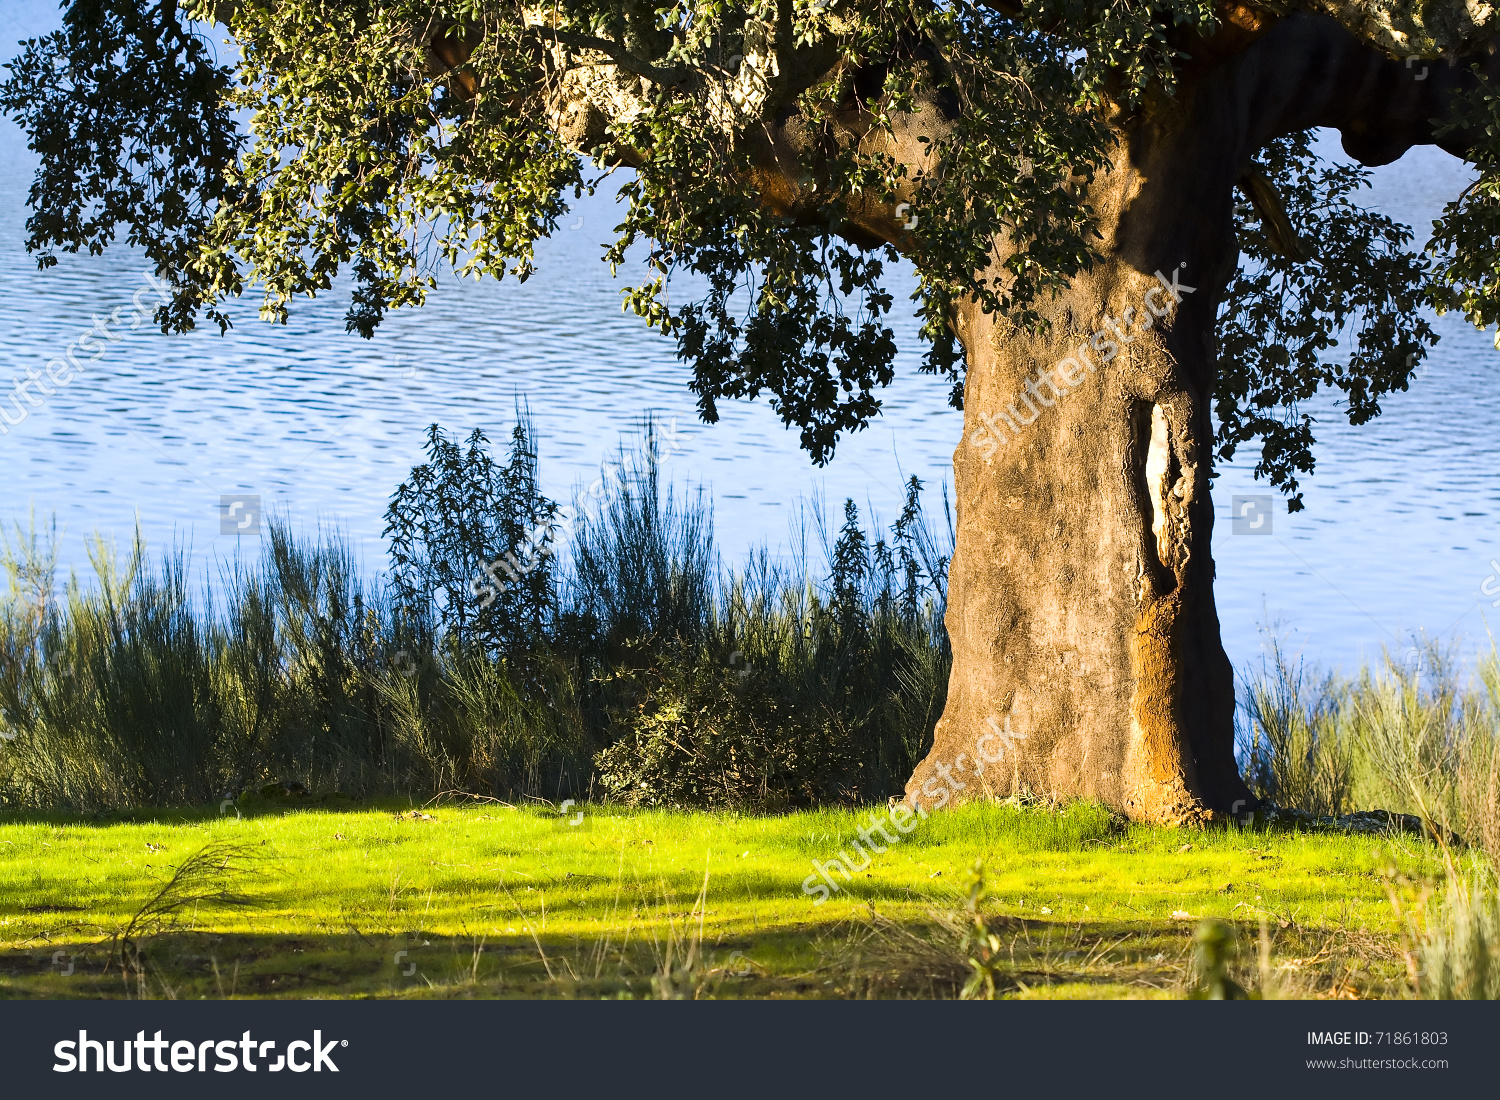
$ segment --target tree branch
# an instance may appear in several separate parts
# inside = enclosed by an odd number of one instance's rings
[[[671,86],[682,82],[688,76],[688,70],[681,68],[663,68],[633,55],[619,45],[604,39],[555,28],[538,26],[532,29],[540,36],[572,49],[601,52],[622,69],[635,75],[643,77],[663,86]]]
[[[1241,133],[1241,157],[1247,159],[1265,142],[1278,135],[1323,126],[1339,130],[1346,153],[1370,167],[1393,162],[1415,144],[1434,144],[1462,158],[1482,135],[1462,130],[1441,132],[1456,94],[1477,84],[1475,68],[1492,79],[1500,76],[1500,57],[1490,42],[1452,61],[1434,58],[1410,62],[1393,58],[1356,36],[1332,17],[1297,13],[1278,21],[1244,51],[1225,63],[1203,86],[1203,91],[1224,96],[1223,111],[1216,120],[1226,134]]]
[[[1305,262],[1311,258],[1310,252],[1288,218],[1284,202],[1271,180],[1258,168],[1253,168],[1240,177],[1238,185],[1255,208],[1266,232],[1268,243],[1279,254],[1297,262]]]

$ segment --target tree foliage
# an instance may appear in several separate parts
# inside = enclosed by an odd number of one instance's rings
[[[1215,6],[1205,0],[1039,0],[1022,5],[939,0],[559,1],[540,9],[505,0],[189,0],[66,0],[62,30],[25,43],[0,96],[42,154],[27,242],[46,266],[58,251],[102,250],[122,226],[179,291],[160,316],[165,328],[188,329],[201,314],[227,327],[226,301],[255,289],[263,315],[285,321],[292,298],[329,291],[342,273],[354,280],[347,326],[369,337],[388,309],[421,304],[444,266],[475,277],[531,274],[536,240],[553,232],[572,198],[601,182],[592,169],[629,165],[624,218],[604,259],[618,267],[644,241],[647,270],[623,304],[676,340],[706,420],[716,420],[718,400],[766,395],[817,463],[878,414],[896,352],[884,279],[897,248],[858,229],[859,210],[905,200],[921,221],[901,247],[915,263],[927,369],[952,379],[951,402],[962,405],[962,354],[950,325],[954,304],[971,299],[1029,331],[1046,329],[1048,299],[1097,258],[1098,232],[1085,188],[1114,151],[1120,117],[1173,90],[1192,43],[1216,32]],[[1259,439],[1258,470],[1300,502],[1296,473],[1312,469],[1312,420],[1301,408],[1321,387],[1341,390],[1355,424],[1379,413],[1379,396],[1404,387],[1434,336],[1416,313],[1425,304],[1462,309],[1478,324],[1496,321],[1496,159],[1480,160],[1486,182],[1450,209],[1434,240],[1432,264],[1409,249],[1410,232],[1356,205],[1361,170],[1321,164],[1305,137],[1293,135],[1265,148],[1259,166],[1313,246],[1305,259],[1283,255],[1254,214],[1236,217],[1245,260],[1223,309],[1220,454]],[[773,120],[798,136],[798,200],[770,203],[764,188],[765,131]],[[668,295],[670,281],[690,274],[707,289],[696,301]],[[217,57],[204,19],[226,22],[233,39]],[[912,121],[937,112],[944,126],[913,136]],[[1328,354],[1347,335],[1355,352],[1336,367]],[[1468,109],[1494,119],[1497,102],[1482,95]]]
[[[1412,230],[1353,201],[1368,182],[1369,172],[1356,164],[1328,164],[1313,151],[1311,134],[1304,132],[1272,140],[1260,154],[1265,177],[1279,182],[1289,224],[1301,232],[1290,250],[1262,222],[1250,203],[1238,204],[1235,216],[1243,262],[1227,293],[1218,334],[1220,371],[1214,398],[1218,423],[1217,448],[1221,458],[1230,459],[1239,445],[1259,438],[1262,452],[1254,472],[1286,491],[1292,511],[1302,508],[1297,473],[1313,470],[1314,418],[1300,407],[1324,387],[1342,391],[1349,422],[1361,425],[1379,414],[1381,395],[1406,388],[1413,369],[1437,338],[1422,314],[1428,259],[1409,250]],[[1343,336],[1353,345],[1345,364],[1330,357]]]
[[[64,7],[62,29],[23,43],[24,52],[7,66],[11,75],[0,91],[0,108],[20,117],[41,160],[29,196],[28,245],[44,268],[57,263],[56,251],[102,253],[124,225],[128,244],[139,246],[150,261],[181,290],[176,302],[157,311],[163,328],[191,328],[200,298],[187,282],[213,216],[225,196],[225,177],[243,147],[229,101],[234,71],[216,62],[210,43],[194,32],[174,2],[144,3],[133,0],[80,0]]]
[[[1479,139],[1470,145],[1467,157],[1481,172],[1479,178],[1445,207],[1443,217],[1434,226],[1432,248],[1439,260],[1434,272],[1432,298],[1439,311],[1457,310],[1478,328],[1500,323],[1500,235],[1500,98],[1491,82],[1480,74],[1473,87],[1458,96],[1445,132],[1467,130]],[[1496,331],[1496,346],[1500,348],[1500,331]]]

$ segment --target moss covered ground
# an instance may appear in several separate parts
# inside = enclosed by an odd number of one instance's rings
[[[821,905],[804,888],[814,864],[851,849],[858,830],[878,811],[825,810],[774,816],[635,810],[610,806],[512,807],[491,802],[427,806],[263,804],[102,816],[31,815],[0,818],[0,997],[953,996],[972,969],[963,939],[976,860],[985,867],[977,911],[1001,944],[994,974],[999,995],[1039,997],[1185,996],[1193,980],[1192,934],[1204,918],[1223,918],[1238,929],[1244,982],[1288,996],[1402,996],[1405,989],[1404,923],[1442,873],[1443,854],[1418,838],[1132,827],[1098,806],[975,805],[933,814],[887,848]]]

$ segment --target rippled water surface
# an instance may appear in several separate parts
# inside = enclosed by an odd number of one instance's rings
[[[902,476],[916,474],[935,489],[949,478],[961,417],[945,404],[945,383],[916,373],[920,350],[909,317],[898,328],[906,354],[874,428],[842,442],[832,466],[817,471],[764,403],[722,403],[718,425],[699,424],[674,347],[619,310],[620,286],[597,259],[618,220],[606,189],[579,204],[558,235],[540,249],[539,273],[524,285],[444,282],[424,309],[392,315],[372,342],[344,333],[342,295],[299,304],[286,327],[265,324],[242,302],[234,330],[163,337],[147,324],[129,331],[95,364],[0,437],[0,518],[54,513],[65,532],[64,560],[85,568],[83,537],[97,530],[125,540],[137,518],[151,542],[183,541],[201,564],[233,552],[236,537],[219,534],[220,496],[251,493],[304,528],[334,521],[350,535],[371,567],[384,560],[380,533],[386,500],[419,456],[426,424],[463,432],[478,426],[503,443],[519,398],[528,402],[539,432],[543,478],[553,496],[566,496],[651,410],[689,435],[668,469],[673,478],[701,482],[712,497],[721,547],[732,563],[754,542],[785,543],[800,500],[853,498],[891,522],[899,510]],[[1500,356],[1488,338],[1449,316],[1425,377],[1372,424],[1352,429],[1331,404],[1319,406],[1318,467],[1305,483],[1307,511],[1291,517],[1278,509],[1269,536],[1231,534],[1230,497],[1267,491],[1250,477],[1251,453],[1223,468],[1216,484],[1218,600],[1227,648],[1241,669],[1258,662],[1261,622],[1279,622],[1296,649],[1323,663],[1351,666],[1388,648],[1404,651],[1418,630],[1475,648],[1499,611],[1481,591],[1500,559]],[[56,356],[77,336],[143,291],[145,265],[123,247],[102,257],[71,257],[44,273],[24,251],[25,197],[35,162],[14,125],[0,123],[0,389]],[[1376,204],[1421,231],[1470,177],[1464,165],[1423,148],[1377,172]],[[0,10],[0,42],[40,33],[55,24],[54,4],[9,0]]]

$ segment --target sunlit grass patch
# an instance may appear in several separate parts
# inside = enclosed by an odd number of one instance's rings
[[[1279,965],[1309,959],[1329,989],[1327,940],[1358,938],[1370,948],[1350,981],[1367,994],[1399,993],[1401,925],[1389,891],[1415,893],[1443,874],[1440,853],[1409,839],[1247,831],[1158,829],[1127,825],[1099,806],[974,805],[931,815],[820,905],[802,887],[814,864],[847,847],[876,810],[824,810],[768,816],[582,806],[567,810],[489,803],[420,807],[391,803],[348,809],[271,810],[252,816],[182,812],[83,819],[54,814],[7,818],[0,826],[0,996],[136,995],[142,987],[123,983],[116,937],[174,870],[208,845],[232,845],[249,856],[232,885],[249,905],[197,902],[137,937],[150,995],[194,996],[796,995],[953,995],[966,962],[942,916],[960,910],[975,859],[985,861],[984,914],[1003,930],[1016,961],[999,990],[1006,996],[1156,996],[1186,988],[1193,927],[1210,916],[1233,922],[1249,941],[1263,920],[1276,940]],[[878,945],[859,944],[876,927],[925,938],[916,960],[879,959]]]

